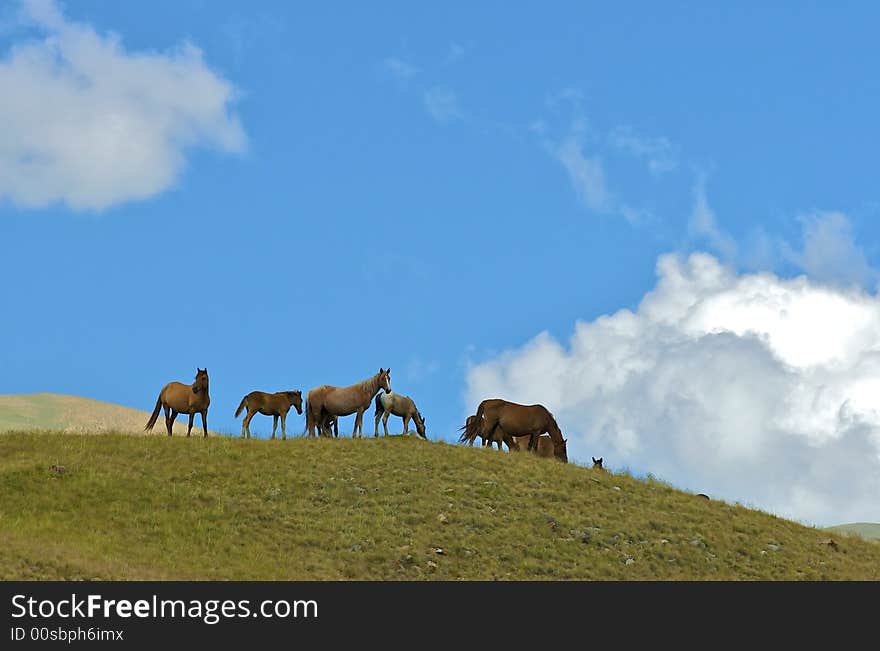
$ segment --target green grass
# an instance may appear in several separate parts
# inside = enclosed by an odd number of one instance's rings
[[[266,441],[219,437],[195,438],[109,434],[100,436],[18,432],[0,435],[0,579],[245,579],[252,580],[511,579],[583,580],[780,579],[880,579],[880,545],[856,538],[836,537],[837,547],[821,544],[830,534],[740,506],[700,499],[662,484],[534,457],[400,437],[362,439]]]

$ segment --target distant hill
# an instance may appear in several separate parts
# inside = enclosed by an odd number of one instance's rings
[[[849,523],[828,527],[826,530],[840,533],[857,535],[867,539],[876,540],[880,540],[880,523]]]
[[[266,440],[217,437],[94,435],[15,432],[0,435],[0,580],[459,580],[880,580],[880,544],[857,537],[833,533],[719,500],[707,500],[657,482],[539,458],[527,452],[509,453],[407,437]]]
[[[112,432],[142,433],[151,413],[115,404],[76,396],[50,393],[36,393],[15,395],[0,395],[0,432],[16,430],[56,430],[68,433],[81,433],[100,434]],[[174,434],[186,434],[186,417],[179,416],[173,427]],[[161,415],[153,430],[152,434],[165,434],[164,415]],[[201,434],[201,417],[196,415],[192,432]]]

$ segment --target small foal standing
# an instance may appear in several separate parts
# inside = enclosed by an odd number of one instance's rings
[[[271,439],[275,439],[279,416],[281,420],[282,439],[286,441],[286,416],[291,406],[295,407],[298,414],[302,414],[302,398],[300,390],[269,393],[258,391],[252,391],[243,398],[234,414],[236,419],[246,407],[247,413],[242,424],[241,438],[251,438],[249,423],[256,413],[273,416],[273,426]]]
[[[178,413],[190,415],[186,437],[190,436],[195,413],[201,413],[204,434],[207,438],[207,411],[210,403],[209,392],[209,381],[207,369],[197,369],[194,383],[190,385],[174,381],[165,385],[161,391],[157,400],[156,405],[145,427],[145,431],[151,431],[157,420],[160,412],[164,406],[167,435],[172,437],[172,427]]]

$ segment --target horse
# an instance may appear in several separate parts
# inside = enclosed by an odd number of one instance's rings
[[[554,446],[551,437],[547,435],[540,435],[538,439],[534,452],[540,457],[547,458],[552,458],[554,455]],[[517,450],[527,449],[531,436],[522,436],[520,437],[514,437],[517,445]]]
[[[363,414],[369,407],[375,395],[381,390],[391,393],[391,384],[390,369],[379,368],[379,372],[368,379],[346,387],[338,387],[330,385],[321,385],[310,390],[307,395],[306,404],[306,427],[310,437],[314,436],[315,427],[319,428],[321,435],[325,435],[328,418],[356,414],[354,429],[352,435],[354,439],[360,431],[360,438],[363,438]]]
[[[271,439],[274,439],[280,415],[282,431],[282,439],[286,441],[286,416],[291,406],[295,407],[298,414],[302,414],[302,403],[301,390],[268,393],[260,391],[253,391],[244,396],[234,414],[236,419],[246,407],[247,413],[242,424],[241,438],[251,438],[249,424],[253,416],[257,413],[273,416],[273,426]]]
[[[483,434],[478,422],[476,415],[471,415],[466,420],[465,425],[458,429],[463,432],[459,439],[460,443],[468,442],[468,445],[472,447],[474,441],[477,436],[481,438],[483,447],[491,446],[493,442],[497,444],[499,450],[502,449],[501,445],[502,441],[507,445],[509,451],[519,451],[519,446],[513,437],[506,434],[500,427],[496,427],[491,439]]]
[[[498,431],[490,437],[484,434],[477,415],[475,414],[467,418],[464,426],[458,429],[463,432],[459,439],[460,443],[468,442],[468,445],[472,447],[475,439],[478,435],[482,439],[484,448],[487,444],[491,447],[492,442],[497,442],[499,451],[501,448],[501,442],[503,440],[503,431]],[[489,399],[483,402],[492,405],[504,403],[502,399]],[[510,445],[508,442],[508,447],[510,450]]]
[[[168,436],[172,436],[172,426],[178,414],[189,414],[189,420],[186,437],[190,436],[195,413],[200,413],[205,437],[207,437],[207,411],[210,403],[209,390],[209,381],[207,369],[197,369],[194,383],[190,385],[175,381],[167,383],[160,392],[154,409],[144,429],[148,431],[152,430],[158,418],[160,410],[164,407],[166,425]]]
[[[561,431],[552,414],[542,404],[524,405],[500,399],[488,399],[481,402],[470,427],[466,427],[463,437],[471,438],[480,430],[485,440],[486,436],[491,440],[496,428],[500,427],[505,434],[512,436],[530,436],[528,451],[535,450],[540,434],[549,433],[554,447],[554,458],[567,463],[567,440],[563,438]]]
[[[374,437],[378,437],[378,427],[381,416],[385,435],[388,436],[387,422],[390,415],[400,416],[403,421],[403,435],[409,431],[409,420],[413,420],[415,424],[417,433],[421,437],[427,439],[426,433],[425,420],[410,397],[391,392],[391,393],[378,393],[375,398],[375,409],[374,416],[375,424]]]
[[[601,457],[598,459],[594,458],[596,457],[591,457],[593,462],[593,469],[597,469],[604,470],[603,462],[603,458]]]

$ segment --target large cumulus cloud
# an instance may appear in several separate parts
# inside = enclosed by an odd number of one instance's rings
[[[570,456],[581,459],[602,455],[613,466],[649,472],[673,484],[818,525],[880,519],[880,319],[878,296],[800,278],[784,279],[770,273],[737,274],[709,254],[695,253],[686,258],[666,254],[657,261],[657,285],[636,308],[577,323],[569,342],[562,344],[543,332],[523,346],[470,368],[467,393],[471,404],[495,395],[519,402],[541,402],[554,412],[569,440]]]

